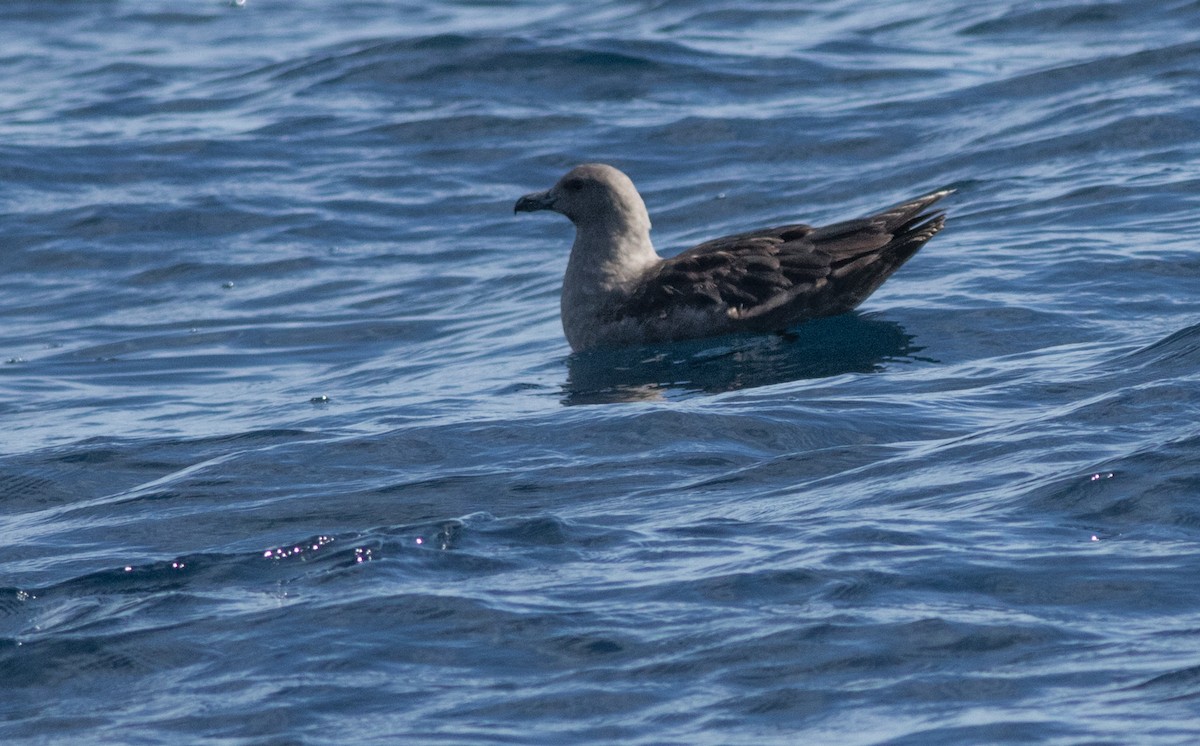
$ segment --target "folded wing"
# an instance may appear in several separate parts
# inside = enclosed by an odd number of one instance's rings
[[[951,191],[945,190],[922,196],[875,215],[816,228],[799,223],[724,237],[703,243],[667,260],[636,289],[623,311],[634,315],[663,318],[681,308],[723,313],[734,327],[781,328],[804,319],[843,313],[856,307],[944,226],[944,214],[926,210]]]

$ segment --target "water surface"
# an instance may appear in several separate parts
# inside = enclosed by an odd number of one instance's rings
[[[858,744],[1192,743],[1200,711],[1200,252],[1200,2],[925,3],[517,2],[21,2],[0,9],[0,519],[0,735],[7,742]],[[514,199],[593,159],[628,171],[647,200],[662,253],[765,224],[850,218],[935,188],[953,187],[948,228],[854,314],[798,327],[789,336],[744,337],[571,355],[558,326],[558,291],[572,228],[556,216],[512,216]]]

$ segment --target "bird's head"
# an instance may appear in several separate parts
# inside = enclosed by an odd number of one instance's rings
[[[612,166],[594,163],[576,166],[567,173],[550,189],[525,195],[516,202],[513,212],[531,212],[541,210],[550,210],[564,215],[577,225],[595,223],[619,226],[642,227],[648,232],[650,225],[645,205],[629,177]]]

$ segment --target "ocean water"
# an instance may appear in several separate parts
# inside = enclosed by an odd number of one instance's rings
[[[11,0],[0,5],[0,531],[0,739],[6,743],[1191,744],[1200,735],[1200,1],[933,0],[929,2],[504,2]],[[935,188],[953,187],[947,228],[854,314],[797,327],[789,336],[741,337],[572,355],[558,327],[558,292],[573,229],[557,215],[512,215],[517,196],[548,186],[573,163],[599,160],[627,170],[646,198],[663,254],[720,235],[778,223],[850,218]]]

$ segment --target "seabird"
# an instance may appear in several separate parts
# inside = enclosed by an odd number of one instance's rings
[[[873,215],[819,227],[796,223],[712,239],[665,260],[651,244],[649,212],[631,180],[619,170],[606,164],[584,164],[571,169],[549,190],[524,195],[515,203],[514,212],[555,211],[569,218],[577,227],[561,294],[561,318],[567,340],[574,351],[628,346],[734,333],[782,331],[808,319],[839,314],[853,310],[944,226],[944,213],[926,210],[954,190],[935,191]]]

